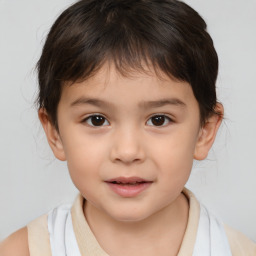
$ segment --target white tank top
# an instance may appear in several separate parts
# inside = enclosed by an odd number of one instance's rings
[[[230,248],[226,234],[223,225],[212,215],[208,211],[204,206],[200,205],[200,216],[198,230],[194,249],[193,256],[232,256]],[[50,241],[52,256],[82,256],[79,250],[72,223],[70,205],[63,205],[65,206],[60,206],[51,211],[48,215],[48,229],[50,236]]]
[[[63,205],[56,208],[49,212],[48,217],[48,228],[50,239],[51,250],[52,252],[52,256],[81,256],[75,235],[72,223],[71,214],[70,210],[71,206],[69,205]]]

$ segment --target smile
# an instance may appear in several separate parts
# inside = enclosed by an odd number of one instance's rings
[[[105,181],[105,182],[109,187],[111,190],[117,194],[122,197],[134,197],[138,195],[148,188],[150,187],[153,182],[137,177],[119,177],[109,180]]]

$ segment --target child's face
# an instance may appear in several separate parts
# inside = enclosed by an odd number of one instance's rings
[[[56,157],[67,162],[72,180],[81,193],[87,200],[88,205],[117,220],[128,221],[135,221],[144,219],[174,203],[180,194],[190,174],[194,156],[203,150],[207,154],[209,147],[202,147],[203,129],[200,125],[200,117],[198,103],[194,96],[190,85],[185,82],[176,82],[167,77],[160,79],[154,74],[148,75],[140,73],[134,73],[132,77],[126,78],[118,74],[113,67],[108,70],[105,66],[95,76],[84,82],[64,87],[58,108],[58,115],[59,135],[56,131],[47,133],[49,141],[53,138],[50,143]],[[128,184],[115,184],[121,182]],[[49,123],[50,129],[54,129]]]

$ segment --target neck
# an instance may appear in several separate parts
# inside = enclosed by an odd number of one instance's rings
[[[181,193],[173,203],[147,218],[140,221],[130,222],[118,221],[105,214],[87,202],[84,207],[84,213],[88,223],[97,240],[103,249],[111,256],[120,255],[134,255],[132,256],[141,255],[177,255],[187,226],[189,206],[187,198]]]

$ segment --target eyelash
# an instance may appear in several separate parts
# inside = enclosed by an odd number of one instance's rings
[[[149,125],[151,126],[160,127],[164,127],[168,125],[168,124],[173,122],[173,120],[168,116],[164,114],[157,114],[152,116],[148,119],[147,123],[151,120],[153,119],[151,118],[155,118],[159,117],[157,118],[161,117],[162,118],[163,116],[164,120],[164,124],[162,125],[158,125],[160,126],[156,125]],[[168,122],[166,125],[166,121]],[[152,124],[152,121],[151,122]]]
[[[88,123],[88,120],[90,120],[94,117],[100,117],[104,119],[105,120],[103,124],[104,124],[106,120],[108,123],[109,125],[109,123],[105,117],[99,114],[93,114],[95,115],[91,115],[87,117],[84,119],[83,119],[82,123],[84,123],[84,122],[88,124],[89,126],[94,127],[100,127],[103,125],[97,126],[93,125],[92,122],[90,122],[91,124]]]
[[[152,116],[151,116],[146,123],[147,123],[151,120],[152,125],[149,126],[161,127],[164,127],[168,125],[170,123],[174,122],[170,117],[164,114],[156,114]],[[99,114],[94,114],[89,116],[84,119],[83,119],[82,123],[87,123],[89,126],[94,127],[100,127],[107,126],[103,124],[106,122],[107,122],[109,126],[109,123],[105,117]],[[152,118],[156,118],[157,117],[164,117],[164,124],[162,125],[154,125],[152,122]],[[98,117],[102,118],[101,121],[104,120],[104,123],[101,125],[93,125],[92,120],[93,117]],[[166,121],[168,122],[166,125]]]

